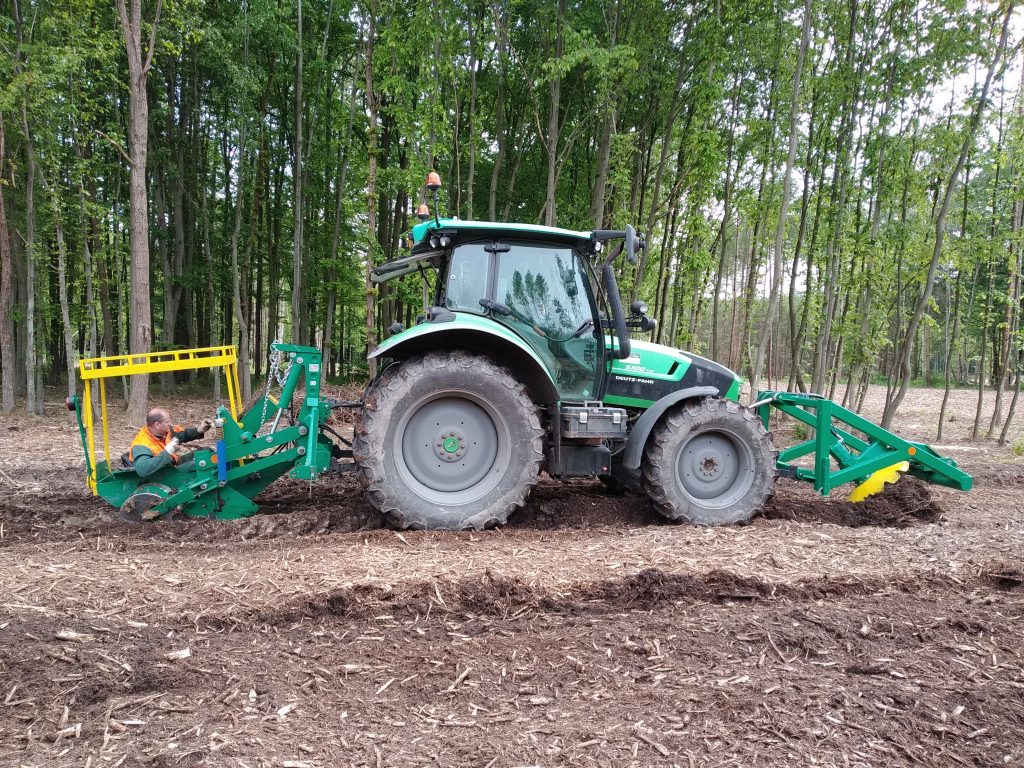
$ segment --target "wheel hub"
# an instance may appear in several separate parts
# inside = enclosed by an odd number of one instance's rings
[[[458,430],[454,429],[445,429],[440,432],[434,442],[434,452],[437,457],[446,462],[453,463],[462,459],[467,450],[467,442],[464,435]]]
[[[718,474],[720,470],[720,466],[717,457],[710,455],[703,458],[699,463],[698,471],[704,477],[709,479],[712,478]]]

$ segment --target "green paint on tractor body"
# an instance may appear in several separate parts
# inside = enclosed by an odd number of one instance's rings
[[[609,386],[604,398],[606,404],[630,408],[647,409],[661,398],[676,391],[695,386],[715,386],[721,396],[738,401],[742,379],[730,370],[696,355],[668,346],[632,339],[630,357],[612,360],[609,375]]]

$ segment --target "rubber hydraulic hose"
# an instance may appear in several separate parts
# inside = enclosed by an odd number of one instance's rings
[[[616,359],[625,359],[629,357],[631,352],[630,338],[620,299],[617,283],[613,267],[609,264],[605,264],[602,269],[603,280],[608,294],[608,298],[612,311],[615,331],[618,338],[618,350],[612,352],[612,357]]]

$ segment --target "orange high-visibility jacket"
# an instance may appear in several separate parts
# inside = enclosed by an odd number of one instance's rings
[[[180,439],[185,430],[183,426],[175,425],[161,439],[151,433],[148,426],[143,426],[132,441],[129,451],[133,463],[136,459],[135,449],[140,446],[148,449],[154,457],[164,450],[169,442],[177,435]],[[179,459],[176,455],[172,455],[173,462],[177,464]]]

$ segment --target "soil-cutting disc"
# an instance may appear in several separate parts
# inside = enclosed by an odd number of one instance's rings
[[[119,510],[119,514],[122,519],[132,522],[149,522],[159,519],[164,513],[151,509],[167,498],[173,493],[173,489],[160,485],[146,485],[136,491],[123,503]]]
[[[876,471],[854,489],[847,498],[851,502],[860,502],[883,491],[886,484],[891,484],[898,481],[902,473],[909,470],[909,462],[903,461]]]

